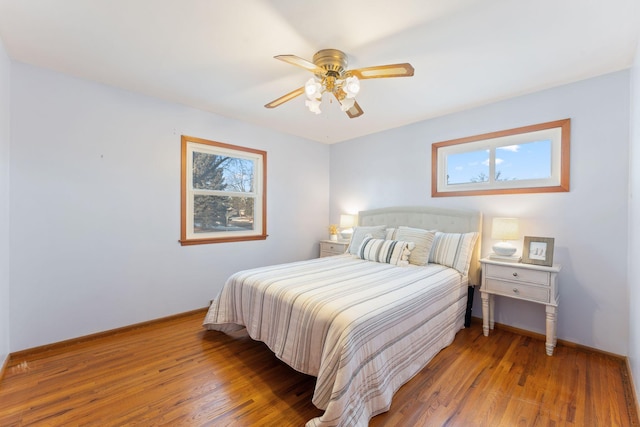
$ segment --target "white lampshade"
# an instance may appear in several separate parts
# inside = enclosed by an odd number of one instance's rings
[[[316,114],[320,114],[321,112],[320,108],[321,102],[322,101],[314,99],[312,100],[307,100],[305,101],[305,105],[307,106],[310,111]]]
[[[354,215],[342,214],[340,217],[340,227],[343,228],[352,228],[355,224],[355,217]]]
[[[492,233],[491,235],[492,239],[507,240],[517,240],[519,237],[519,222],[517,218],[494,218],[492,224]]]
[[[341,102],[341,111],[346,111],[350,109],[354,106],[355,102],[355,98],[351,98],[345,97]]]
[[[340,223],[339,225],[341,229],[341,237],[344,239],[350,239],[353,233],[353,228],[352,228],[355,224],[355,215],[342,214],[340,217]]]
[[[308,99],[312,100],[321,98],[322,94],[322,88],[321,84],[312,77],[306,82],[305,87],[305,92]]]
[[[518,240],[520,235],[519,228],[519,222],[517,218],[494,218],[492,224],[492,231],[491,235],[492,239],[502,240],[491,247],[495,253],[502,256],[512,256],[516,253],[517,248],[507,241],[510,240]]]
[[[346,94],[347,98],[353,98],[356,96],[360,89],[360,85],[359,80],[357,77],[353,76],[352,77],[348,77],[345,81],[343,87],[343,89]]]

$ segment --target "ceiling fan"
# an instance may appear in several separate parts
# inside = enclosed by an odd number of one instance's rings
[[[362,115],[363,111],[355,99],[360,87],[359,80],[366,79],[397,77],[409,77],[414,75],[414,69],[411,64],[406,63],[383,65],[357,69],[347,70],[348,60],[346,53],[336,49],[323,49],[314,54],[312,62],[294,55],[279,55],[274,58],[305,69],[314,73],[314,77],[310,78],[305,85],[265,105],[266,108],[274,108],[304,93],[307,97],[305,104],[311,112],[319,114],[322,94],[328,92],[332,94],[340,104],[341,108],[351,119]]]

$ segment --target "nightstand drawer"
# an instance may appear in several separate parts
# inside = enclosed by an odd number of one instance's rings
[[[337,254],[341,254],[345,252],[345,248],[344,244],[331,244],[323,243],[321,249],[324,251],[333,253]]]
[[[509,281],[510,282],[487,278],[485,282],[486,291],[497,294],[517,298],[544,303],[549,303],[549,288],[540,286],[530,285]]]
[[[320,242],[320,257],[323,257],[337,255],[341,255],[345,253],[349,243],[344,241],[338,242],[334,241],[324,240]]]
[[[526,283],[529,283],[549,286],[549,273],[545,271],[532,270],[521,268],[498,265],[487,264],[485,267],[485,273],[487,278],[494,278]]]
[[[324,257],[337,255],[341,255],[345,252],[335,251],[331,251],[321,250],[320,253],[320,257]]]

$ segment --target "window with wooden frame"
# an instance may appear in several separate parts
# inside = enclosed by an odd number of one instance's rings
[[[556,121],[436,143],[432,144],[432,197],[551,192],[569,192],[570,164],[570,119]]]
[[[183,135],[181,139],[181,245],[189,245],[266,239],[266,152],[262,151]]]

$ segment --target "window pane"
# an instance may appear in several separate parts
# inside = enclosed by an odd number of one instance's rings
[[[446,159],[447,181],[447,185],[464,184],[488,181],[489,173],[489,154],[488,150],[473,151],[447,155]]]
[[[500,181],[515,180],[543,179],[551,177],[551,140],[542,140],[528,143],[498,147],[496,149],[496,180]]]
[[[238,158],[229,158],[229,161],[224,166],[224,178],[227,185],[226,191],[245,192],[254,192],[254,162],[250,160]]]
[[[253,230],[254,207],[255,199],[251,197],[230,197],[207,195],[194,195],[194,233],[203,233],[233,231],[240,231]]]
[[[251,160],[227,156],[218,155],[200,152],[193,152],[193,189],[199,189],[216,190],[221,191],[254,192],[254,162]]]

